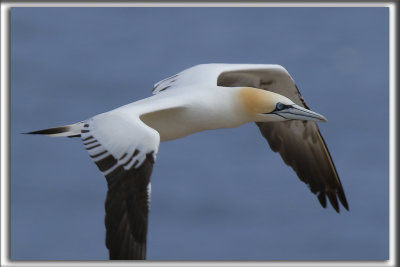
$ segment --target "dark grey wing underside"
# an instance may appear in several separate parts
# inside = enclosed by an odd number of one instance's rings
[[[348,210],[348,206],[344,192],[335,167],[325,143],[315,122],[289,121],[287,122],[256,123],[262,134],[267,140],[272,150],[279,153],[286,164],[292,167],[300,179],[307,184],[312,192],[317,195],[322,206],[326,208],[326,195],[336,211],[339,212],[339,206],[336,195],[344,207]]]
[[[262,134],[267,140],[272,150],[279,153],[286,164],[291,166],[301,180],[307,184],[312,192],[318,196],[319,201],[324,208],[326,207],[326,196],[336,211],[339,212],[338,197],[343,206],[348,210],[348,204],[339,178],[335,167],[327,147],[316,123],[309,121],[288,121],[286,122],[266,122],[256,123]],[[241,71],[234,71],[222,73],[218,78],[218,86],[248,86],[262,89],[274,92],[287,97],[300,106],[309,109],[294,82],[289,75],[278,70],[245,70]]]
[[[133,167],[127,171],[123,167],[119,167],[107,176],[108,188],[107,196],[105,205],[106,215],[105,219],[106,231],[106,245],[109,251],[110,259],[129,260],[144,260],[146,257],[146,242],[148,223],[149,204],[150,200],[149,191],[150,178],[154,161],[152,154],[148,154],[146,160],[136,169]]]
[[[112,260],[145,260],[146,256],[146,241],[148,225],[148,218],[150,202],[149,188],[150,184],[150,178],[154,162],[153,152],[147,154],[140,166],[133,164],[130,169],[125,169],[123,165],[117,165],[117,161],[91,134],[87,137],[82,139],[87,150],[98,148],[103,151],[91,157],[102,173],[109,173],[105,175],[108,185],[108,190],[105,205],[106,246],[109,251],[109,258]],[[125,165],[128,165],[131,159],[140,151],[136,150],[133,155],[129,156],[123,155],[131,158]]]

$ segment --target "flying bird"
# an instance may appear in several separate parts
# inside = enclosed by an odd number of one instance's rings
[[[293,168],[300,180],[307,184],[312,193],[316,194],[321,205],[325,208],[328,200],[336,211],[339,212],[339,201],[348,211],[348,203],[335,167],[327,147],[316,123],[327,121],[325,117],[310,110],[300,93],[294,81],[285,68],[279,65],[253,64],[203,64],[197,65],[156,83],[153,89],[153,96],[131,103],[74,124],[27,133],[58,137],[80,137],[91,158],[106,178],[108,186],[105,208],[106,243],[110,259],[141,260],[146,259],[146,242],[151,190],[150,178],[160,142],[180,138],[197,132],[214,129],[235,127],[254,121],[274,152],[278,152],[286,164]]]

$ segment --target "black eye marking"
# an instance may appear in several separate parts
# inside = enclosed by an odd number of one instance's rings
[[[294,107],[291,105],[287,105],[280,102],[277,102],[275,109],[272,112],[266,113],[263,114],[273,114],[280,115],[277,113],[274,112],[285,110],[283,109],[288,109]],[[285,113],[287,113],[286,111]]]
[[[276,110],[278,111],[282,110],[287,106],[285,105],[280,102],[279,101],[276,105]]]
[[[279,101],[276,105],[275,110],[273,112],[277,111],[281,111],[285,109],[288,109],[292,107],[292,105],[287,105],[280,102]]]

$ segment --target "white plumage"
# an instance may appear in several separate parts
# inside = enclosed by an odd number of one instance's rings
[[[153,89],[153,96],[95,116],[79,123],[34,132],[30,134],[44,134],[57,137],[62,136],[74,137],[80,136],[87,151],[107,179],[109,189],[106,202],[106,225],[107,231],[106,244],[109,250],[111,259],[145,259],[147,226],[151,187],[150,180],[152,167],[161,141],[166,141],[183,137],[196,132],[213,129],[236,127],[249,122],[256,122],[262,134],[268,141],[273,151],[279,152],[286,163],[294,169],[301,180],[309,185],[311,191],[317,195],[322,206],[326,208],[326,195],[336,211],[339,211],[338,197],[343,206],[348,209],[347,202],[333,162],[315,121],[326,121],[325,117],[309,109],[288,72],[282,66],[257,64],[205,64],[195,66],[156,83]]]

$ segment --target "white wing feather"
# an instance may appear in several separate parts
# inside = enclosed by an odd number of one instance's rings
[[[103,174],[107,175],[119,166],[123,166],[125,170],[129,170],[133,166],[137,169],[146,158],[146,154],[153,153],[154,158],[158,150],[160,139],[158,132],[149,127],[140,120],[138,115],[130,114],[120,110],[114,110],[110,112],[100,114],[86,121],[86,123],[82,131],[81,137],[89,154],[95,162],[99,162],[111,154],[118,163],[105,170],[102,170]]]
[[[270,70],[276,73],[280,73],[285,76],[291,78],[289,74],[285,68],[279,65],[271,64],[216,64],[201,64],[187,69],[179,73],[167,78],[160,81],[155,84],[153,88],[153,94],[157,94],[168,89],[169,90],[183,86],[190,88],[190,86],[195,84],[198,85],[204,84],[205,85],[211,85],[216,86],[217,84],[218,78],[222,73],[227,72],[235,71],[256,70],[262,70],[266,71]]]

